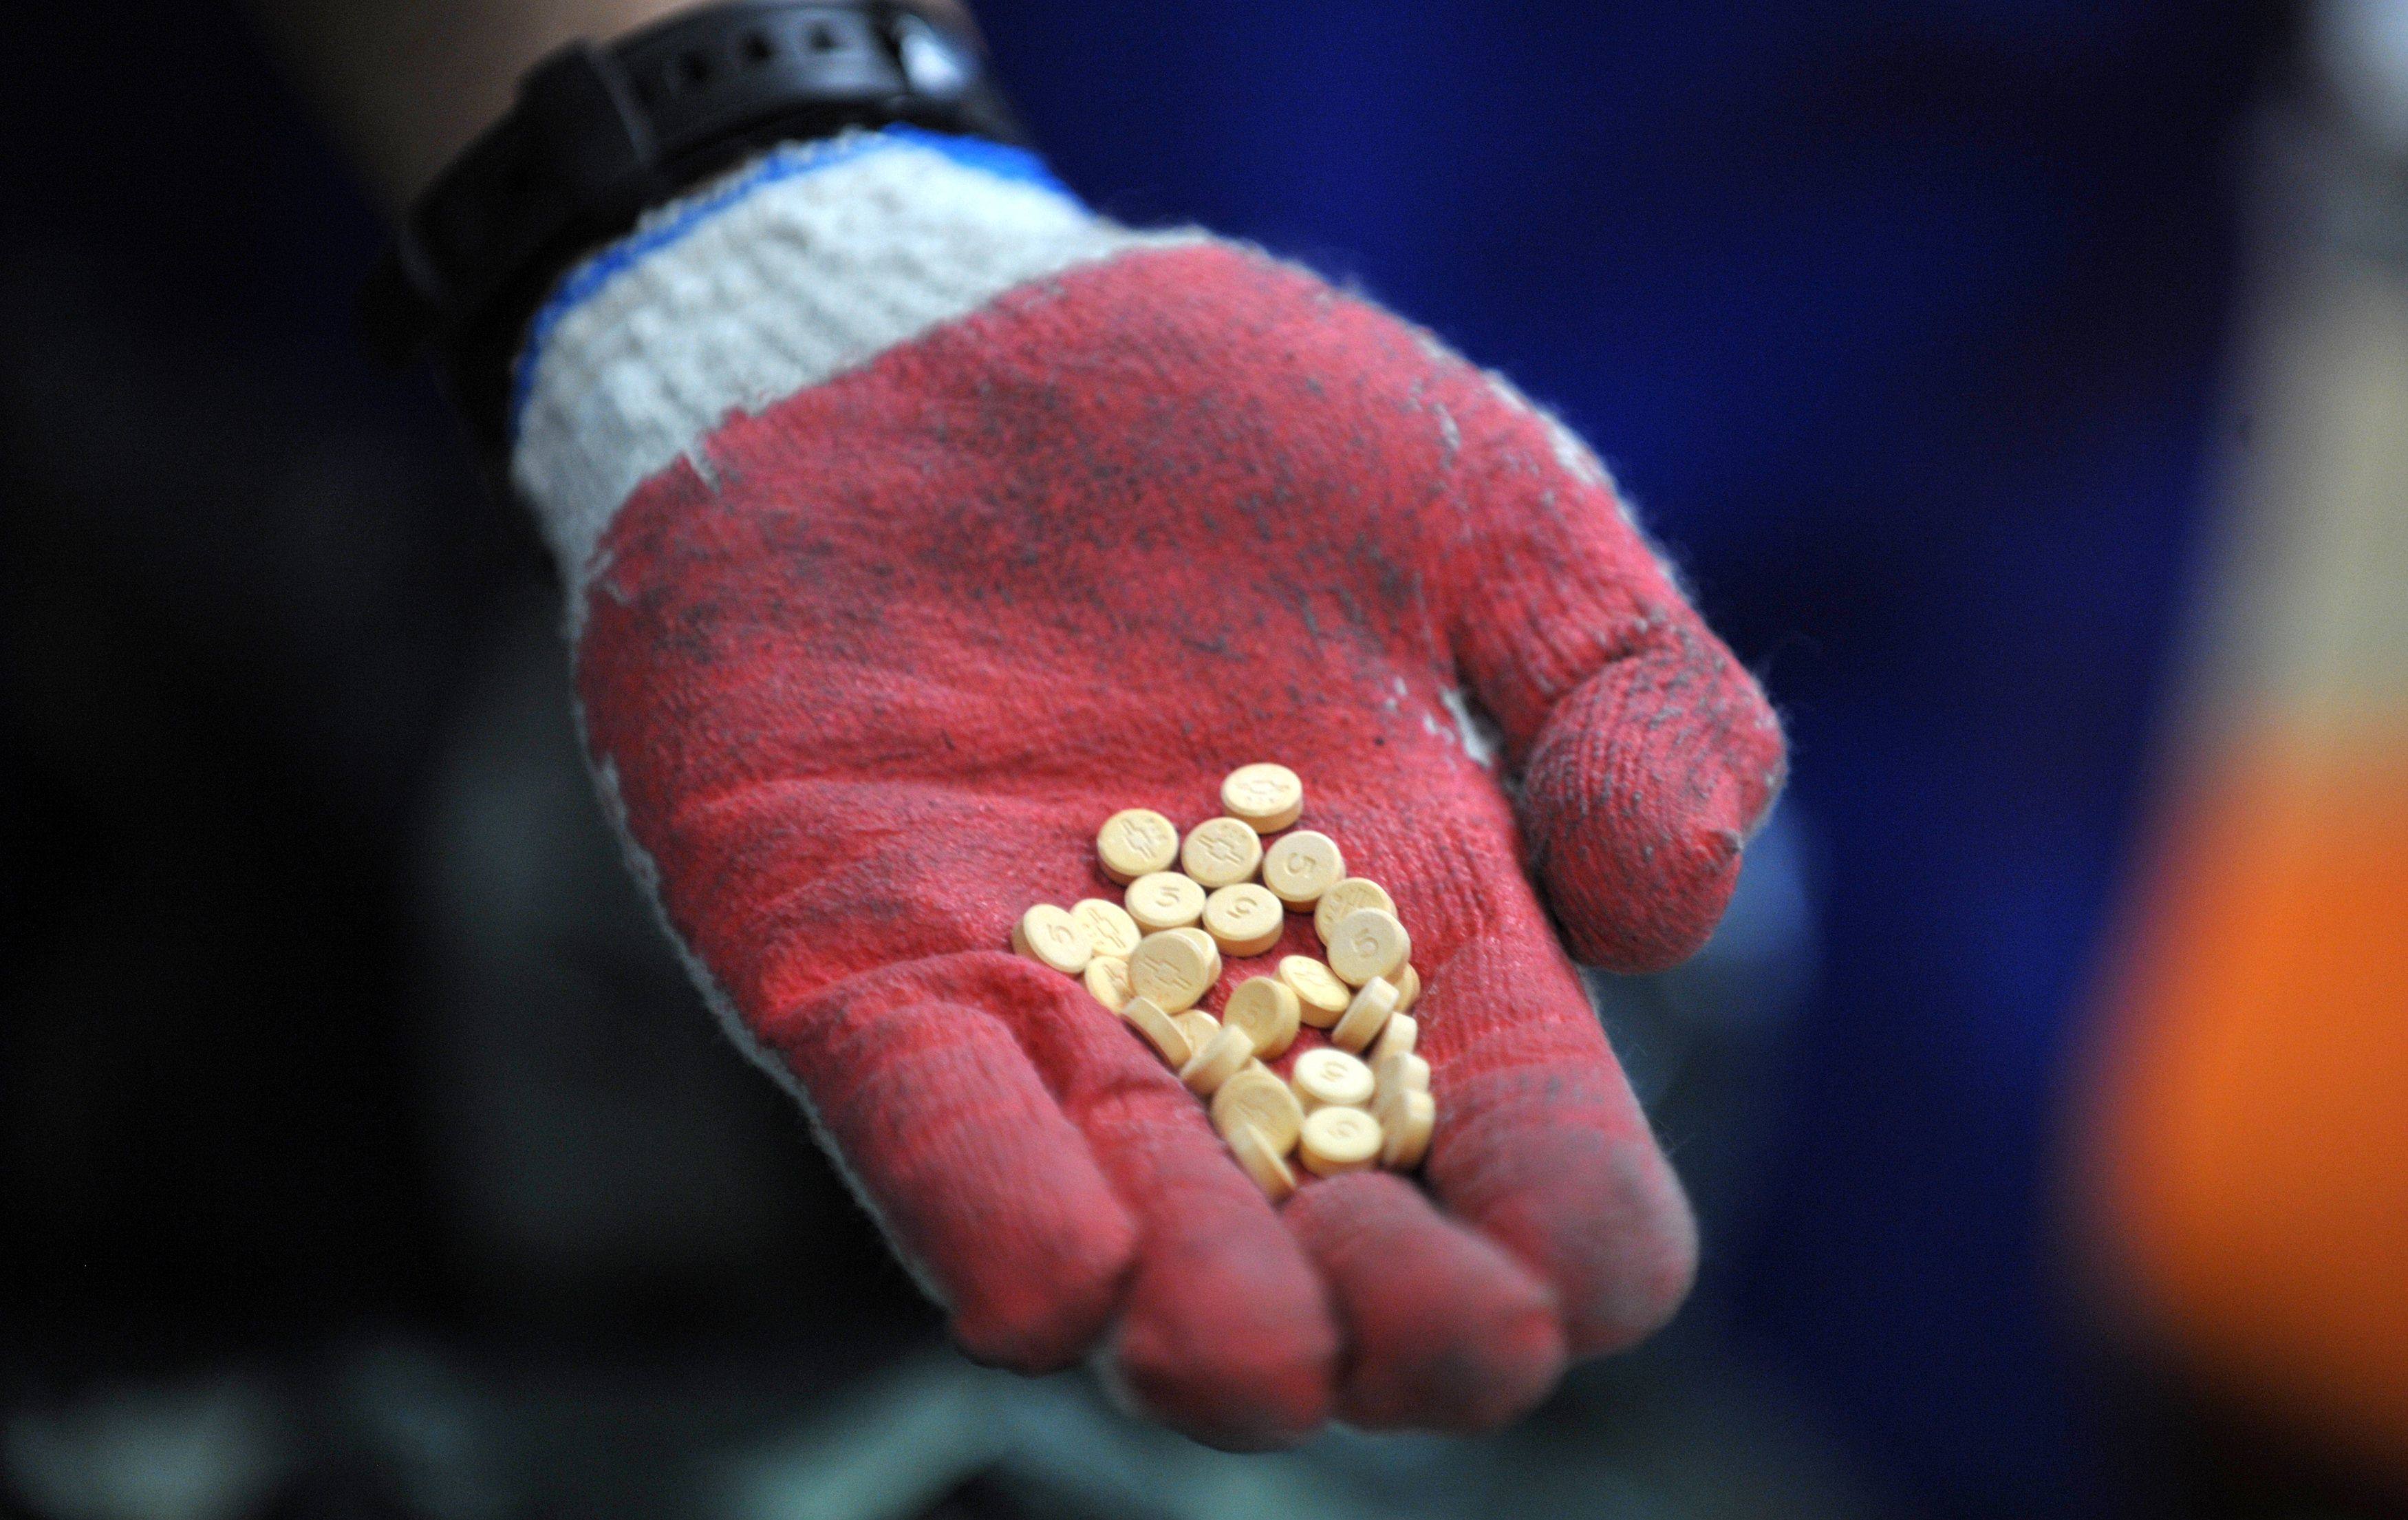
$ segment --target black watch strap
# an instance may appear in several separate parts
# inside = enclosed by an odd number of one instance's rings
[[[574,43],[538,64],[523,79],[513,110],[471,145],[417,200],[362,294],[362,317],[371,343],[396,361],[432,348],[441,359],[471,426],[490,448],[502,446],[511,364],[524,323],[562,269],[587,249],[628,230],[644,210],[770,142],[827,136],[849,127],[905,124],[1009,142],[1024,140],[971,34],[939,18],[888,0],[734,0],[672,17],[608,46]]]

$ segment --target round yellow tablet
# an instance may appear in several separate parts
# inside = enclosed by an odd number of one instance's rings
[[[1375,1040],[1368,1058],[1376,1068],[1379,1061],[1390,1055],[1413,1054],[1417,1044],[1418,1023],[1413,1017],[1399,1011],[1392,1015]]]
[[[1391,913],[1376,909],[1362,909],[1347,913],[1327,945],[1329,965],[1341,980],[1357,988],[1375,978],[1392,980],[1409,961],[1412,948],[1411,938],[1399,921]]]
[[[1417,1000],[1422,989],[1422,982],[1416,968],[1408,963],[1394,980],[1398,989],[1398,1011],[1401,1013],[1412,1006]]]
[[[1107,876],[1116,882],[1125,884],[1147,874],[1168,870],[1177,858],[1180,840],[1176,826],[1161,813],[1146,809],[1129,809],[1111,815],[1099,829],[1096,842],[1099,860]]]
[[[1166,1011],[1151,1000],[1140,996],[1132,996],[1122,1009],[1122,1017],[1174,1070],[1183,1067],[1193,1053],[1192,1043]]]
[[[1133,953],[1142,934],[1134,920],[1121,905],[1100,898],[1085,898],[1075,903],[1069,911],[1071,915],[1088,933],[1095,954],[1125,958]]]
[[[1178,872],[1163,871],[1140,876],[1128,884],[1124,898],[1129,915],[1141,931],[1148,934],[1192,925],[1199,920],[1206,899],[1205,890],[1191,878]]]
[[[1395,1093],[1405,1091],[1429,1091],[1431,1074],[1430,1065],[1424,1057],[1410,1054],[1392,1054],[1372,1063],[1377,1095],[1383,1099]]]
[[[1221,1011],[1224,1023],[1245,1029],[1260,1057],[1276,1058],[1284,1054],[1296,1039],[1300,1020],[1300,1003],[1295,992],[1284,982],[1271,978],[1257,976],[1247,979],[1232,991]]]
[[[1084,984],[1096,1000],[1114,1012],[1121,1012],[1133,993],[1129,979],[1127,959],[1118,955],[1097,954],[1091,959],[1083,973]]]
[[[1214,977],[1210,963],[1193,941],[1172,931],[1145,936],[1129,960],[1129,980],[1134,992],[1148,998],[1168,1011],[1182,1011],[1194,1006],[1211,987]]]
[[[1224,954],[1241,958],[1262,954],[1275,946],[1283,931],[1285,921],[1280,900],[1260,884],[1242,882],[1216,889],[1208,896],[1201,925]]]
[[[1294,1172],[1283,1158],[1260,1133],[1250,1126],[1242,1126],[1226,1138],[1231,1152],[1240,1166],[1275,1204],[1294,1195],[1297,1184]]]
[[[1343,857],[1336,842],[1326,835],[1312,830],[1297,830],[1283,836],[1267,847],[1262,866],[1264,882],[1287,907],[1300,911],[1314,907],[1322,896],[1346,876]]]
[[[1181,1079],[1193,1092],[1204,1097],[1212,1097],[1226,1081],[1240,1073],[1253,1057],[1253,1045],[1242,1030],[1224,1025],[1206,1046],[1193,1055],[1180,1072]]]
[[[1225,811],[1261,833],[1269,833],[1291,826],[1302,813],[1303,789],[1299,777],[1287,767],[1272,763],[1257,763],[1240,767],[1225,779],[1220,792]]]
[[[1189,832],[1180,853],[1181,867],[1190,878],[1210,890],[1252,880],[1262,862],[1264,849],[1260,837],[1246,824],[1231,816],[1207,820]]]
[[[1218,945],[1206,931],[1199,927],[1189,925],[1163,931],[1177,936],[1194,945],[1199,954],[1205,958],[1212,979],[1217,980],[1225,965]]]
[[[1365,908],[1372,908],[1392,913],[1396,913],[1396,905],[1387,891],[1373,880],[1349,877],[1326,889],[1314,907],[1315,932],[1326,946],[1334,937],[1339,923],[1347,913]]]
[[[1077,975],[1083,971],[1095,950],[1086,929],[1068,911],[1053,905],[1039,904],[1027,909],[1015,925],[1012,938],[1013,948],[1023,954],[1065,974]]]
[[[1362,1110],[1344,1107],[1325,1107],[1308,1114],[1299,1131],[1299,1157],[1306,1169],[1325,1178],[1370,1169],[1381,1154],[1383,1133],[1379,1122]]]
[[[1360,1053],[1371,1043],[1393,1014],[1398,997],[1394,984],[1376,975],[1364,983],[1351,1001],[1348,1009],[1330,1031],[1330,1039],[1340,1049],[1352,1053]]]
[[[1383,1106],[1380,1120],[1383,1134],[1380,1161],[1383,1167],[1407,1171],[1420,1165],[1426,1155],[1434,1127],[1436,1103],[1427,1092],[1408,1089]]]
[[[1328,1046],[1306,1052],[1293,1065],[1290,1083],[1307,1114],[1326,1106],[1357,1106],[1369,1102],[1375,1094],[1375,1081],[1370,1068],[1356,1057]]]
[[[1192,1009],[1176,1014],[1172,1021],[1187,1039],[1192,1051],[1200,1051],[1218,1034],[1222,1026],[1218,1019],[1204,1011]]]
[[[1353,992],[1326,964],[1309,955],[1283,956],[1279,964],[1279,978],[1298,996],[1301,1021],[1315,1027],[1326,1028],[1334,1025],[1352,1001]]]
[[[1293,1149],[1304,1117],[1300,1105],[1288,1086],[1266,1068],[1250,1065],[1228,1077],[1212,1096],[1210,1112],[1214,1127],[1227,1140],[1240,1127],[1256,1129],[1280,1155]]]

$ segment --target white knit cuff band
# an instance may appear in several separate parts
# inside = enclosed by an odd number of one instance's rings
[[[869,360],[884,350],[978,308],[1014,286],[1137,247],[1188,241],[1197,234],[1139,235],[1090,214],[1030,156],[1016,150],[901,128],[775,149],[711,186],[658,209],[626,238],[572,270],[534,323],[513,397],[512,479],[538,516],[568,585],[574,622],[596,543],[634,488],[682,455],[695,454],[731,410],[753,411]]]

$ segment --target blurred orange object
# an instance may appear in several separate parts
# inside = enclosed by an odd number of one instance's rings
[[[2110,1283],[2143,1334],[2220,1391],[2329,1448],[2356,1454],[2408,1483],[2408,279],[2393,262],[2333,241],[2280,250],[2267,280],[2246,414],[2256,425],[2207,604],[2207,637],[2170,756],[2175,782],[2136,884],[2129,935],[2119,948],[2078,1149],[2087,1231],[2105,1246]],[[2337,215],[2287,220],[2284,228],[2367,225]],[[2338,173],[2313,182],[2337,201],[2354,191]]]
[[[2120,1003],[2119,1054],[2100,1114],[2107,1169],[2099,1197],[2151,1311],[2193,1361],[2356,1446],[2408,1469],[2408,726],[2311,745],[2277,733],[2232,748],[2178,810]]]

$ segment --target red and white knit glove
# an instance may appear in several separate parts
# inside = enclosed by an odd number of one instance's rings
[[[523,358],[513,468],[565,567],[589,756],[638,871],[730,1032],[790,1088],[972,1356],[1035,1370],[1094,1354],[1143,1409],[1208,1441],[1244,1447],[1293,1441],[1333,1415],[1369,1426],[1475,1428],[1512,1417],[1550,1389],[1567,1357],[1627,1346],[1672,1313],[1693,1272],[1694,1226],[1566,954],[1627,971],[1669,966],[1707,936],[1783,772],[1782,737],[1755,683],[1700,623],[1630,523],[1597,461],[1555,423],[1418,330],[1262,253],[1195,235],[1139,236],[1091,216],[1018,153],[894,132],[779,152],[653,222],[563,283]],[[1414,936],[1438,1124],[1423,1180],[1368,1174],[1316,1183],[1274,1208],[1226,1156],[1198,1101],[1079,983],[1007,952],[1010,925],[1026,906],[1111,892],[1092,861],[1097,823],[1133,805],[1199,822],[1228,768],[1268,757],[1306,777],[1312,822],[1393,894]],[[1275,954],[1318,949],[1305,916]]]

